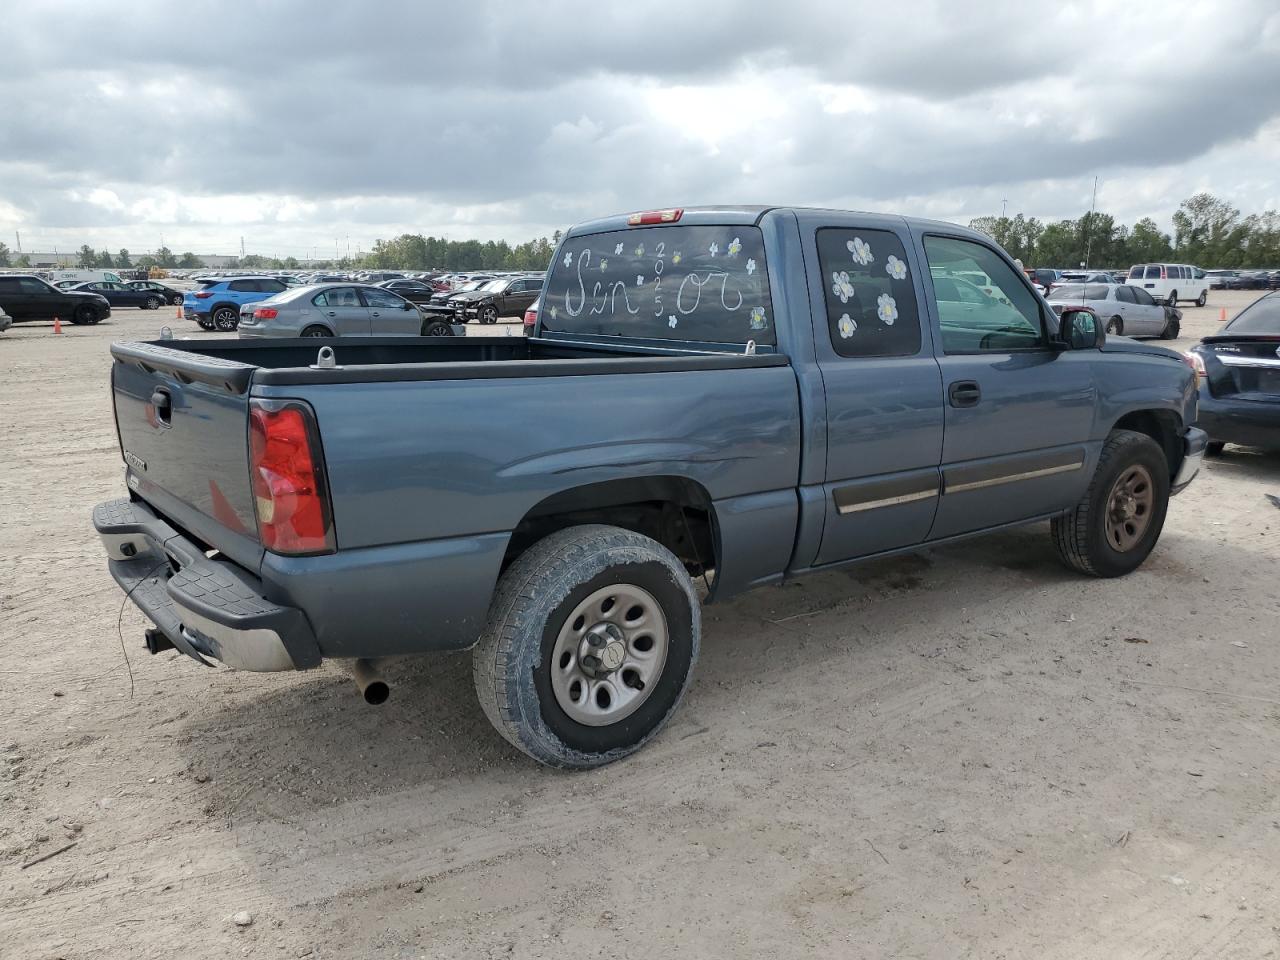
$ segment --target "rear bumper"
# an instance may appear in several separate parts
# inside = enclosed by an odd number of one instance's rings
[[[1211,440],[1259,447],[1280,448],[1280,402],[1270,403],[1260,400],[1240,400],[1214,397],[1203,385],[1200,391],[1198,407],[1197,426],[1206,432]]]
[[[200,547],[190,541],[142,503],[124,499],[98,504],[93,513],[94,525],[107,552],[110,572],[129,598],[179,650],[203,663],[212,658],[237,669],[256,671],[279,671],[317,666],[322,658],[312,628],[302,610],[277,604],[263,597],[261,580],[229,561],[208,558]]]
[[[1186,430],[1183,437],[1184,448],[1182,461],[1176,474],[1171,483],[1171,494],[1178,494],[1188,486],[1200,470],[1209,438],[1203,430],[1192,427]]]

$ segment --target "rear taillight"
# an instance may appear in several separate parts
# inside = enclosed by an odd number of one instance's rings
[[[537,321],[537,311],[532,309],[525,311],[523,319],[523,326],[535,326]]]
[[[267,550],[284,554],[308,554],[333,552],[336,548],[330,503],[316,423],[310,406],[297,401],[252,401],[250,407],[250,473],[260,540]]]
[[[278,317],[278,309],[267,307],[262,307],[254,309],[253,316],[257,319],[274,319]]]
[[[1196,385],[1198,389],[1200,377],[1207,377],[1207,372],[1206,367],[1202,356],[1194,351],[1189,351],[1183,354],[1184,361],[1192,370],[1195,375]]]
[[[680,221],[682,214],[682,208],[668,208],[670,209],[641,212],[632,214],[628,218],[628,224],[631,226],[660,224]]]
[[[212,297],[214,293],[207,291],[202,291],[195,293],[195,297],[199,299],[207,299]]]

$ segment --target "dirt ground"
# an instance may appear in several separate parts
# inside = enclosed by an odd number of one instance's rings
[[[204,668],[172,652],[151,658],[141,647],[143,620],[113,584],[89,519],[93,503],[124,494],[107,381],[111,340],[153,337],[172,314],[121,310],[98,328],[19,325],[0,339],[0,956],[16,958],[815,957],[1258,958],[1280,952],[1280,672],[1277,509],[1263,494],[1280,494],[1280,455],[1229,447],[1171,507],[1161,544],[1143,569],[1120,581],[1084,580],[1056,562],[1044,525],[764,590],[707,610],[703,655],[690,696],[665,733],[630,761],[572,776],[536,767],[491,731],[474,700],[467,654],[396,665],[390,702],[370,709],[337,669],[265,676]],[[1188,309],[1182,349],[1255,295],[1215,292],[1207,309]]]

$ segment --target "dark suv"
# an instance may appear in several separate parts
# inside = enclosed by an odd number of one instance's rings
[[[456,295],[450,301],[458,318],[464,322],[477,318],[481,324],[496,324],[499,318],[511,316],[520,317],[532,304],[541,292],[545,275],[538,274],[531,276],[519,276],[496,279],[471,292]]]
[[[60,290],[39,277],[31,275],[0,275],[0,306],[17,322],[40,320],[66,319],[75,324],[95,324],[110,316],[110,305],[105,297],[91,292]]]

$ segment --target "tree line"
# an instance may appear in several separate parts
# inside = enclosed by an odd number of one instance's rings
[[[1246,216],[1226,201],[1203,192],[1184,200],[1172,218],[1173,234],[1162,232],[1152,218],[1141,218],[1131,228],[1103,212],[1090,212],[1079,218],[1046,223],[1020,213],[1012,217],[987,216],[971,220],[969,226],[988,235],[1027,266],[1076,268],[1081,263],[1106,268],[1126,268],[1136,263],[1170,261],[1194,264],[1203,268],[1280,268],[1280,214],[1273,210]]]

